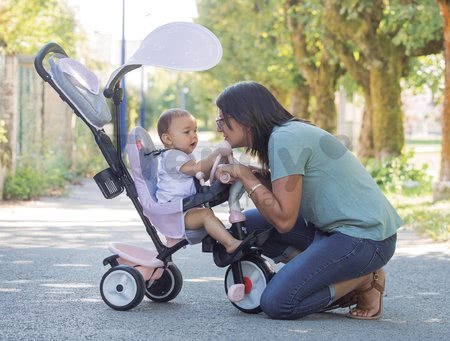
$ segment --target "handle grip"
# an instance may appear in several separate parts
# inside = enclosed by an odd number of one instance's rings
[[[51,54],[51,53],[55,54],[57,53],[65,56],[68,57],[67,53],[66,53],[62,47],[57,44],[53,42],[50,42],[45,45],[40,49],[35,58],[34,63],[35,68],[39,75],[47,82],[51,79],[51,76],[47,71],[43,65],[43,62],[47,55]]]
[[[114,71],[111,75],[107,83],[103,92],[104,96],[107,98],[112,98],[114,94],[114,89],[117,83],[129,72],[142,66],[143,65],[137,64],[125,64]]]
[[[224,183],[225,184],[230,183],[232,179],[231,175],[227,173],[222,173],[219,178],[220,182]]]
[[[196,173],[195,176],[198,179],[201,186],[205,186],[205,179],[204,181],[205,174],[202,172],[200,171]]]
[[[226,157],[228,162],[228,164],[233,164],[238,163],[233,157],[231,145],[226,141],[222,141],[219,145],[218,147],[220,155],[218,155],[215,161],[211,170],[211,174],[210,176],[211,182],[216,176],[216,172],[218,167],[220,166],[219,163],[222,157]],[[234,180],[231,176],[231,175],[227,173],[222,173],[218,179],[221,182],[225,184],[232,183],[234,182]]]

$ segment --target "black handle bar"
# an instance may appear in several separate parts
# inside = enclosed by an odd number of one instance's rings
[[[57,44],[53,42],[49,42],[51,43],[48,43],[40,49],[34,61],[34,64],[36,69],[38,73],[44,80],[48,82],[51,78],[51,76],[43,66],[43,62],[46,56],[51,53],[56,53],[61,54],[67,57],[69,56],[67,54],[62,47]]]
[[[114,88],[116,85],[125,75],[127,73],[142,66],[141,64],[127,64],[120,67],[113,72],[110,77],[107,83],[103,92],[104,96],[107,98],[112,98],[114,94]]]
[[[43,62],[47,55],[51,53],[56,53],[61,54],[68,57],[67,53],[65,52],[63,48],[54,42],[50,42],[45,45],[40,49],[35,58],[34,63],[36,69],[38,73],[45,81],[49,81],[51,79],[51,75],[47,71],[43,65]],[[112,98],[114,91],[115,86],[125,75],[127,73],[142,66],[141,64],[132,64],[130,65],[125,65],[119,68],[113,72],[108,81],[104,90],[104,95],[108,98]]]

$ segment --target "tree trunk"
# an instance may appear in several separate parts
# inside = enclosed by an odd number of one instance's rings
[[[372,105],[370,93],[370,89],[366,88],[363,88],[365,102],[362,121],[361,129],[359,137],[359,143],[358,147],[357,152],[358,157],[363,160],[375,157],[375,153],[373,137],[373,126],[372,121],[373,117],[372,110]]]
[[[346,41],[350,41],[357,45],[362,57],[366,62],[358,62],[359,66],[354,68],[351,59],[354,50],[350,48],[341,52],[340,57],[347,56],[348,61],[343,63],[358,83],[364,88],[368,87],[371,99],[373,136],[375,157],[380,160],[399,155],[404,144],[403,119],[403,114],[401,106],[401,92],[400,81],[406,57],[403,46],[397,46],[392,42],[392,38],[379,29],[384,9],[383,1],[367,2],[365,12],[361,12],[351,19],[346,16],[342,15],[340,2],[335,0],[326,0],[326,16],[329,32],[334,42],[342,44],[346,47],[350,46]],[[370,121],[368,115],[370,115],[369,104],[365,117],[365,125],[362,130],[362,138],[370,138]],[[357,75],[364,72],[363,67],[370,75]]]
[[[309,87],[305,84],[299,84],[292,93],[291,96],[289,110],[293,115],[299,118],[309,120],[311,119],[311,115],[309,111],[309,105],[310,91]]]
[[[313,122],[321,128],[333,134],[336,133],[337,127],[337,111],[335,103],[335,77],[336,72],[327,67],[322,66],[321,69],[318,73],[322,75],[316,78],[315,84],[312,88],[314,96],[316,100],[315,107],[313,114]]]
[[[308,50],[308,44],[305,32],[305,24],[297,11],[286,15],[286,23],[291,33],[291,41],[295,60],[299,74],[307,81],[312,95],[315,99],[315,106],[309,109],[313,114],[313,123],[325,130],[331,133],[335,133],[337,125],[337,112],[335,104],[335,88],[339,67],[339,63],[332,63],[330,56],[324,47],[320,52],[321,58],[319,66],[313,59],[318,51],[312,52]],[[289,8],[293,8],[301,3],[297,0],[291,0],[286,2],[285,7],[287,13]]]
[[[404,144],[403,114],[401,104],[401,90],[400,81],[402,73],[402,53],[389,43],[384,46],[382,50],[384,54],[383,58],[376,59],[371,62],[370,77],[370,90],[372,102],[373,116],[372,122],[373,126],[373,136],[376,158],[381,161],[393,157],[400,155]]]
[[[450,1],[442,0],[438,0],[438,2],[444,23],[443,24],[445,67],[445,84],[442,119],[442,140],[441,161],[441,165],[439,179],[434,185],[433,190],[433,194],[434,200],[450,199],[450,64],[449,60],[450,56]]]
[[[372,110],[372,101],[370,93],[370,72],[367,67],[367,62],[365,56],[361,55],[356,60],[353,53],[353,49],[348,46],[346,38],[341,36],[333,36],[333,39],[328,38],[326,44],[332,44],[337,52],[340,60],[349,74],[354,78],[356,82],[360,85],[364,95],[364,108],[360,134],[359,137],[357,151],[358,157],[363,160],[376,157],[375,156],[373,137],[373,126],[372,121],[373,117]],[[328,11],[328,23],[337,23],[333,16],[333,12]],[[335,35],[340,30],[333,30],[334,27],[330,24],[328,29],[332,30]]]

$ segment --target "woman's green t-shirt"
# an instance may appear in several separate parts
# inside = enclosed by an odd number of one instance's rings
[[[356,157],[335,137],[323,130],[312,125],[297,121],[291,121],[281,126],[275,127],[272,132],[269,141],[268,155],[272,181],[294,174],[303,175],[302,194],[300,212],[304,218],[311,222],[319,229],[326,232],[340,232],[350,236],[375,240],[383,240],[395,234],[398,228],[404,224],[402,220],[374,181]]]

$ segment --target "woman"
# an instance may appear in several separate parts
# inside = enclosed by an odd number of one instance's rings
[[[269,283],[261,298],[261,308],[269,317],[281,319],[294,319],[337,306],[348,306],[357,299],[357,306],[346,315],[351,318],[364,319],[377,319],[381,317],[385,275],[382,268],[394,254],[396,241],[396,231],[403,222],[373,180],[353,154],[331,135],[316,126],[294,118],[263,85],[253,82],[241,82],[227,88],[217,97],[216,104],[218,108],[217,128],[233,148],[244,147],[258,157],[264,170],[270,170],[270,183],[264,183],[252,169],[242,165],[224,165],[217,171],[240,179],[257,209],[245,212],[249,231],[274,228],[272,236],[263,246],[263,253],[277,261],[287,263]]]

